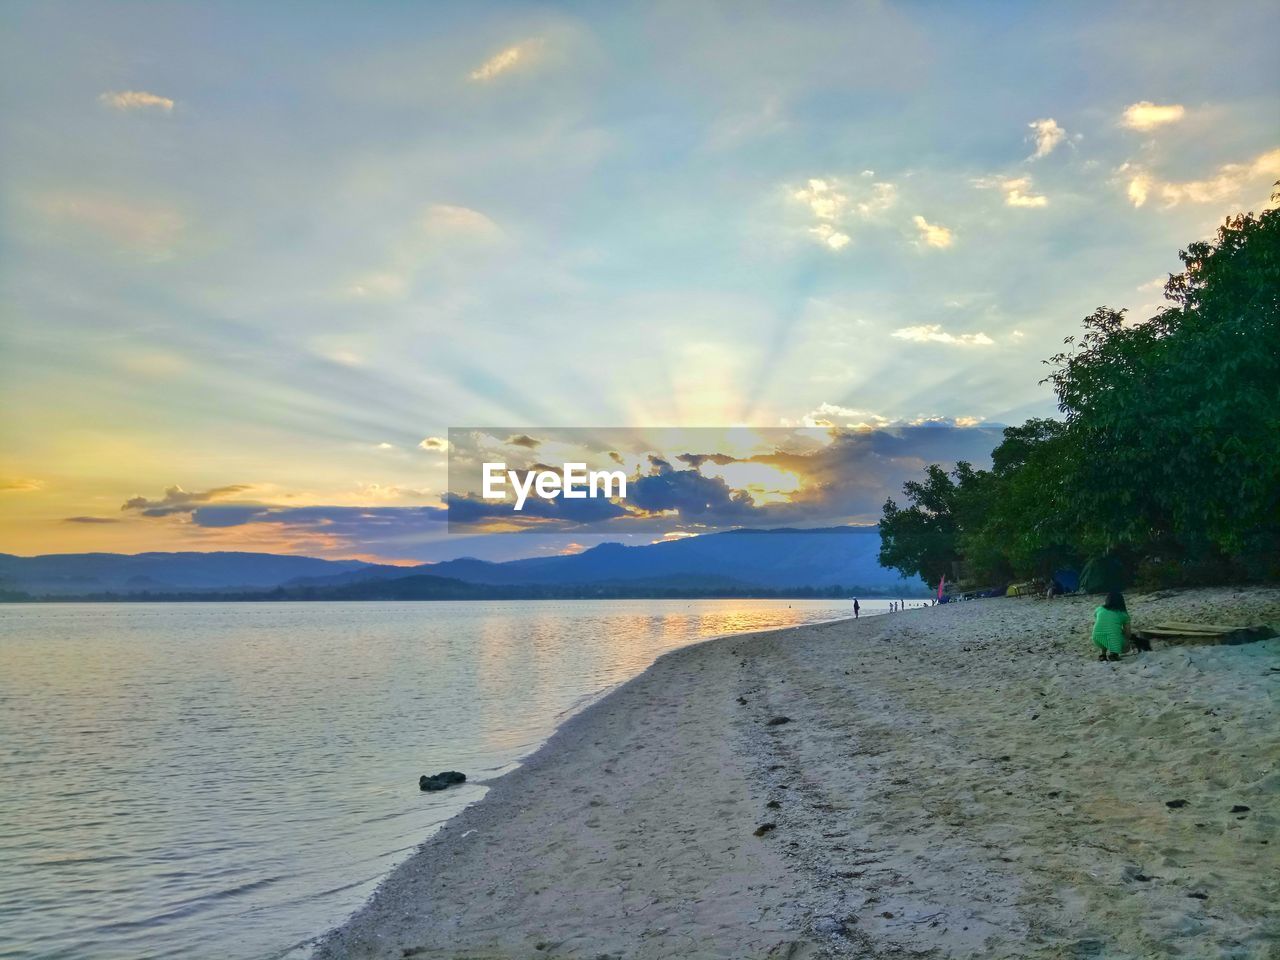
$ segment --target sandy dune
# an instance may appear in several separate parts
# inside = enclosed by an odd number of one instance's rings
[[[451,823],[390,877],[366,907],[318,948],[317,958],[752,957],[1280,958],[1280,639],[1242,646],[1164,647],[1111,665],[1095,662],[1086,636],[1094,599],[982,601],[707,643],[662,657],[649,671],[569,722],[539,753]],[[1280,589],[1198,591],[1129,600],[1136,623],[1165,619],[1280,623]]]

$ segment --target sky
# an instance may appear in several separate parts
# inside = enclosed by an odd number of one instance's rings
[[[246,549],[399,562],[576,549],[566,537],[501,545],[448,535],[440,521],[451,428],[497,423],[532,434],[549,427],[758,428],[825,431],[831,449],[861,451],[841,475],[887,495],[931,460],[982,459],[999,427],[1056,411],[1042,365],[1100,304],[1150,316],[1182,246],[1210,235],[1227,214],[1265,207],[1280,170],[1280,10],[1275,4],[767,3],[6,3],[0,11],[0,548],[12,553]],[[896,440],[894,470],[870,471]],[[835,520],[875,522],[862,505]],[[677,509],[669,533],[688,532]]]

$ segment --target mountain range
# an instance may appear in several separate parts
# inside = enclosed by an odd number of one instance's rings
[[[506,596],[661,595],[675,591],[685,595],[749,595],[772,591],[855,589],[864,594],[917,595],[924,589],[919,580],[906,580],[879,565],[877,528],[849,526],[811,530],[737,530],[635,546],[608,542],[579,553],[496,562],[464,558],[410,567],[341,560],[240,552],[46,555],[27,558],[0,553],[0,592],[15,598],[25,596],[46,598],[230,595],[249,600],[265,594],[310,599],[372,599]]]

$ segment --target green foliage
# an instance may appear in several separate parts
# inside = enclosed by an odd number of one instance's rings
[[[1086,332],[1074,351],[1053,357],[1056,370],[1047,378],[1057,393],[1074,456],[1073,522],[1079,536],[1094,545],[1154,550],[1203,564],[1216,556],[1248,556],[1275,552],[1280,519],[1280,210],[1239,216],[1227,220],[1212,243],[1196,242],[1180,253],[1185,272],[1169,277],[1165,296],[1174,304],[1148,320],[1128,327],[1116,311],[1100,310],[1085,320]]]
[[[1063,424],[1051,419],[1033,419],[1021,426],[1005,428],[1003,442],[992,452],[993,470],[980,473],[978,489],[985,494],[980,502],[974,504],[963,519],[959,544],[967,562],[969,577],[985,582],[1000,582],[1032,576],[1046,576],[1059,566],[1077,563],[1080,552],[1065,521],[1070,493],[1070,454]]]
[[[957,546],[957,502],[963,489],[975,481],[975,473],[969,464],[961,461],[950,475],[937,464],[928,466],[924,482],[908,481],[904,486],[904,492],[911,502],[907,508],[899,508],[891,498],[884,505],[880,527],[881,544],[879,559],[882,566],[896,568],[905,576],[919,576],[932,586],[944,575],[950,575],[953,563],[961,558]]]
[[[1067,349],[1046,361],[1054,368],[1046,379],[1056,393],[1063,420],[1035,420],[1007,429],[988,472],[962,464],[950,478],[937,464],[929,468],[924,482],[905,485],[912,504],[903,510],[888,500],[881,525],[883,563],[934,582],[960,560],[971,579],[988,582],[1048,574],[1055,566],[1102,554],[1123,558],[1150,583],[1280,575],[1280,210],[1229,217],[1212,242],[1195,242],[1179,254],[1185,271],[1169,278],[1165,294],[1171,305],[1145,321],[1128,323],[1122,311],[1102,307],[1083,320],[1084,334],[1065,340]]]

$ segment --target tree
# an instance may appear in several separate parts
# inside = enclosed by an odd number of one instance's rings
[[[1229,217],[1212,242],[1195,242],[1179,253],[1185,270],[1169,278],[1165,296],[1174,304],[1145,321],[1129,325],[1121,311],[1101,308],[1085,320],[1086,334],[1048,362],[1056,367],[1049,377],[1065,417],[1072,491],[1065,505],[1076,541],[1090,549],[1129,549],[1139,553],[1173,555],[1189,566],[1219,563],[1233,557],[1252,568],[1275,563],[1280,537],[1280,267],[1280,211]]]
[[[972,488],[961,495],[959,547],[971,578],[984,583],[999,583],[1010,579],[1049,575],[1060,566],[1077,562],[1080,551],[1074,544],[1065,503],[1070,494],[1072,470],[1062,422],[1049,419],[1032,419],[1021,426],[1005,428],[1003,442],[992,452],[992,471],[978,473]]]
[[[958,494],[964,487],[975,483],[975,472],[969,463],[960,461],[950,475],[937,463],[927,467],[925,481],[907,481],[902,488],[911,505],[900,509],[891,497],[885,501],[879,528],[881,539],[879,559],[882,566],[898,569],[905,576],[919,576],[931,586],[936,586],[943,575],[950,575],[953,563],[958,560],[956,506]]]
[[[937,464],[928,466],[924,480],[903,486],[911,504],[903,509],[887,499],[881,524],[881,563],[934,583],[960,559],[973,579],[990,583],[1016,576],[1046,576],[1059,565],[1102,554],[1144,564],[1152,582],[1180,582],[1241,576],[1280,576],[1280,209],[1228,218],[1211,241],[1194,242],[1179,254],[1184,270],[1168,279],[1165,296],[1172,304],[1146,320],[1131,324],[1124,311],[1101,307],[1084,320],[1084,334],[1064,340],[1066,349],[1046,361],[1063,420],[1037,419],[1006,429],[987,472],[962,463],[950,474]]]

